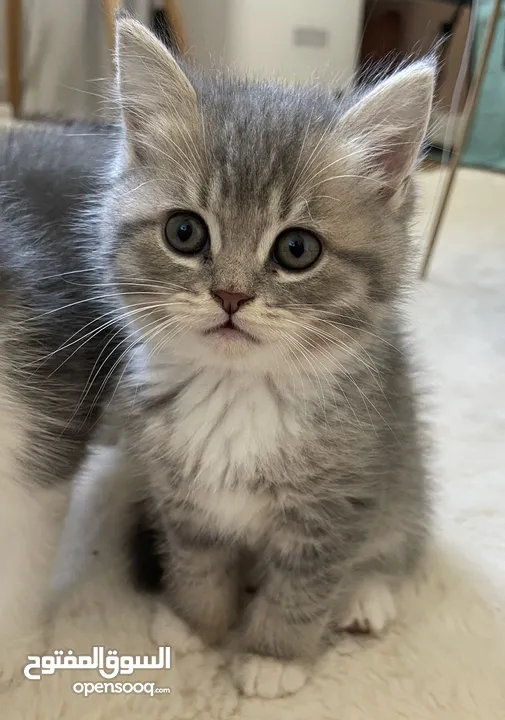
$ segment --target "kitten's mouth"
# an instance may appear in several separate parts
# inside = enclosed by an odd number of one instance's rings
[[[241,338],[257,343],[257,339],[236,325],[230,317],[227,321],[204,332],[205,335],[215,335],[230,339],[237,338],[237,339]]]

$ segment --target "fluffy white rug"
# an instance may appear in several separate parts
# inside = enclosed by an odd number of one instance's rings
[[[137,671],[132,682],[155,682],[159,687],[171,687],[171,694],[139,695],[94,694],[86,698],[72,692],[72,683],[102,680],[92,671],[61,672],[38,681],[26,681],[0,696],[0,716],[8,720],[129,720],[135,718],[267,720],[335,719],[350,720],[467,720],[505,720],[505,226],[505,177],[462,171],[429,280],[422,286],[415,304],[415,321],[420,327],[421,347],[432,367],[433,402],[428,413],[437,446],[433,465],[439,491],[435,541],[422,578],[401,599],[401,618],[382,640],[347,638],[321,662],[312,681],[296,696],[274,701],[248,700],[237,696],[219,654],[207,651],[174,658],[170,671]],[[155,653],[155,646],[148,636],[153,607],[147,599],[135,595],[125,583],[117,557],[117,523],[108,523],[106,536],[95,538],[100,513],[83,511],[82,493],[87,494],[89,507],[100,506],[120,517],[121,498],[102,499],[96,486],[90,486],[77,497],[64,563],[67,576],[85,571],[84,585],[70,589],[60,607],[50,647],[89,654],[92,645],[102,645],[129,654]],[[424,223],[441,180],[438,172],[422,175]],[[167,613],[166,643],[170,644],[170,617]],[[109,450],[96,461],[105,466]]]

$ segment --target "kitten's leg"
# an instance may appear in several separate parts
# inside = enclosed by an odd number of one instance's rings
[[[68,503],[69,490],[68,485],[52,488],[45,488],[12,476],[4,465],[0,472],[0,684],[21,677],[27,654],[38,654],[40,650],[45,607],[50,595],[51,573],[53,569]]]
[[[237,575],[237,562],[235,554],[228,546],[217,544],[212,540],[206,541],[205,536],[200,533],[193,534],[188,532],[186,527],[179,524],[176,533],[172,530],[167,537],[167,555],[168,559],[167,576],[167,595],[169,604],[174,611],[181,618],[209,644],[219,643],[236,620],[239,600],[239,585]],[[171,629],[167,628],[167,640]],[[159,625],[159,618],[154,621]]]
[[[268,548],[266,573],[262,584],[246,610],[244,622],[238,642],[244,652],[236,657],[232,664],[232,674],[240,690],[246,695],[272,698],[296,692],[305,684],[314,660],[322,652],[324,635],[328,625],[335,583],[326,567],[324,558],[329,557],[317,541],[306,538],[289,543],[283,538],[276,544],[272,543]]]
[[[426,539],[425,529],[416,529],[411,532],[405,532],[400,529],[394,530],[390,528],[389,532],[377,538],[362,551],[367,558],[356,566],[342,585],[345,592],[340,593],[345,603],[339,602],[335,610],[336,627],[341,630],[357,631],[379,635],[395,620],[397,613],[395,596],[401,584],[415,572],[423,555]]]
[[[195,633],[188,624],[177,615],[164,603],[156,605],[153,621],[151,627],[151,637],[154,643],[159,646],[170,646],[172,651],[177,658],[190,654],[202,651],[206,647],[200,636]]]
[[[392,583],[389,579],[379,576],[371,576],[359,582],[350,599],[348,606],[339,623],[340,628],[352,632],[368,633],[379,635],[395,620],[397,612],[393,591]]]

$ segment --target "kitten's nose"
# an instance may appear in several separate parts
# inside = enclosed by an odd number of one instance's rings
[[[237,293],[224,290],[217,290],[212,292],[213,297],[221,304],[223,309],[229,314],[231,315],[237,312],[240,306],[253,300],[254,298],[243,293]]]

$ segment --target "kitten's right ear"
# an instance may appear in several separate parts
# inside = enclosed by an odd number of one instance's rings
[[[416,166],[420,150],[428,125],[432,103],[435,73],[435,66],[428,60],[417,62],[392,75],[364,95],[343,117],[340,122],[341,131],[351,140],[364,161],[365,171],[376,178],[386,197],[395,196],[400,200],[402,193],[398,194],[398,190],[404,189]]]
[[[196,93],[187,77],[169,50],[146,28],[139,22],[131,18],[119,16],[117,23],[115,60],[117,71],[117,84],[120,104],[127,134],[132,141],[145,134],[148,127],[161,115],[165,118],[172,116],[180,122],[196,111]]]

